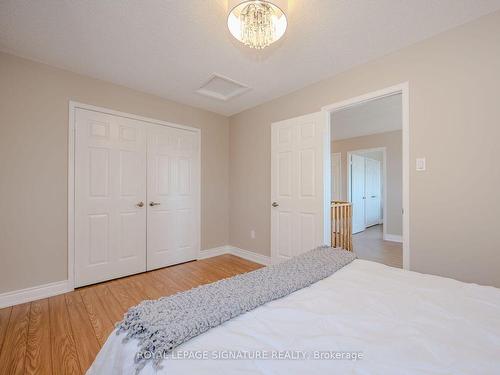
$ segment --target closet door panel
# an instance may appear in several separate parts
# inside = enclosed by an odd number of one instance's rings
[[[146,141],[144,128],[142,122],[89,110],[77,109],[75,113],[76,132],[75,143],[75,285],[81,286],[144,271],[145,267],[146,237],[146,206],[140,207],[139,202],[146,202]]]
[[[199,228],[199,196],[200,192],[199,139],[198,133],[187,130],[155,125],[151,125],[148,131],[148,222],[147,270],[150,270],[174,264],[196,259],[200,247]]]

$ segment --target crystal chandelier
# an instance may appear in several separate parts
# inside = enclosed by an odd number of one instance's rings
[[[265,0],[229,0],[228,28],[233,36],[240,41],[251,48],[262,49],[268,46],[282,37],[285,32],[287,25],[287,20],[285,14],[287,0],[275,0],[271,1]]]

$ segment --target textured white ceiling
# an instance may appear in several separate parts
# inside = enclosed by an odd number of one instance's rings
[[[338,111],[333,113],[331,125],[331,139],[336,140],[345,139],[362,136],[387,132],[402,129],[402,102],[401,93],[383,98],[374,100]]]
[[[289,27],[284,37],[274,45],[262,51],[256,51],[243,46],[232,37],[226,27],[226,0],[0,0],[0,50],[12,53],[101,79],[223,114],[230,115],[280,96],[369,60],[376,58],[500,8],[500,0],[289,0]],[[226,102],[205,97],[194,92],[215,73],[228,77],[249,86],[253,89]]]

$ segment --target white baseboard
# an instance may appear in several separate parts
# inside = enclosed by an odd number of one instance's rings
[[[219,246],[221,247],[210,248],[212,249],[201,250],[199,254],[198,259],[204,259],[230,253],[231,248],[229,247],[231,246]]]
[[[11,306],[53,296],[64,293],[69,292],[74,290],[73,287],[68,280],[65,280],[28,288],[14,291],[7,292],[0,294],[0,308]]]
[[[230,246],[231,250],[230,251],[231,254],[235,255],[253,262],[261,264],[266,266],[271,264],[271,257],[260,254],[246,250],[235,247]]]
[[[264,265],[268,265],[271,264],[271,257],[259,254],[232,246],[227,245],[201,251],[197,259],[204,259],[225,254],[231,254],[248,260],[257,263]]]
[[[384,240],[387,241],[397,242],[402,243],[403,241],[402,237],[401,235],[385,234],[383,237]]]
[[[69,292],[74,290],[69,280],[64,280],[38,286],[7,292],[0,294],[0,308],[2,308],[50,297]],[[214,248],[200,251],[198,259],[203,259],[225,254],[231,254],[263,265],[267,265],[271,264],[271,258],[260,254],[230,246],[222,246]]]

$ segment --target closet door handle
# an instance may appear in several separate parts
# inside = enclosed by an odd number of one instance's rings
[[[149,204],[149,206],[154,207],[154,206],[158,206],[162,203],[156,202],[151,201]]]
[[[136,205],[137,207],[142,208],[144,206],[144,202],[140,201],[142,202],[137,203]]]

